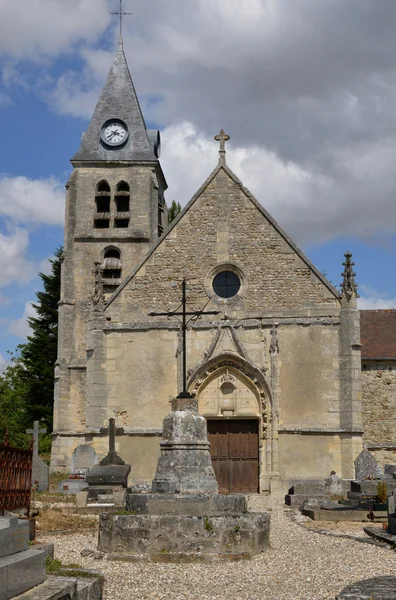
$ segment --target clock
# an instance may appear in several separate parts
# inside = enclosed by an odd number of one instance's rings
[[[111,119],[105,122],[101,130],[101,138],[104,144],[111,147],[115,147],[120,146],[124,144],[128,138],[129,133],[127,125],[123,121],[119,119]]]

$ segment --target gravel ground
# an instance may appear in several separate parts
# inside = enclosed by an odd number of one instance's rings
[[[101,570],[106,579],[104,600],[139,600],[143,599],[194,600],[333,600],[344,587],[356,581],[376,576],[395,574],[396,558],[393,550],[346,539],[340,539],[312,532],[292,521],[280,499],[256,496],[250,498],[250,508],[255,511],[271,509],[271,546],[268,551],[250,561],[234,563],[216,563],[208,565],[169,565],[115,562],[81,557],[80,553],[83,548],[96,549],[97,539],[96,533],[42,536],[40,540],[55,544],[55,556],[64,563],[77,563],[86,568],[93,568]],[[355,535],[364,536],[363,532],[354,531]]]

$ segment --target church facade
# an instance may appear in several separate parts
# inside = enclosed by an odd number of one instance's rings
[[[151,314],[173,312],[180,306],[182,282],[187,281],[187,302],[191,312],[203,311],[217,314],[191,316],[187,336],[187,389],[198,398],[199,412],[207,418],[212,459],[221,492],[281,492],[295,479],[325,478],[332,469],[347,479],[354,476],[354,462],[364,443],[365,415],[373,403],[370,394],[362,395],[360,318],[351,254],[346,253],[341,295],[311,263],[227,166],[224,131],[215,138],[220,142],[219,163],[175,221],[168,227],[164,195],[167,185],[159,160],[160,132],[147,130],[120,41],[118,52],[91,121],[72,163],[74,169],[67,186],[65,237],[59,317],[59,349],[56,370],[53,443],[51,469],[71,472],[91,466],[107,453],[107,437],[101,430],[112,416],[124,432],[117,437],[116,450],[131,467],[132,483],[143,486],[151,484],[159,454],[162,421],[183,385],[182,337],[177,318]],[[385,392],[396,389],[396,363],[383,356],[392,382]],[[396,449],[393,438],[388,443],[387,461]],[[380,429],[371,427],[370,436],[381,437]],[[370,420],[382,421],[370,411]]]

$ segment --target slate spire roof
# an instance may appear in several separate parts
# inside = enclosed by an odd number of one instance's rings
[[[83,135],[80,148],[71,161],[78,161],[158,161],[154,147],[159,141],[158,132],[148,131],[143,116],[123,49],[122,37],[120,36],[117,53],[91,120],[87,130]],[[101,140],[101,131],[105,122],[113,118],[122,120],[128,126],[129,134],[127,142],[121,147],[108,148]]]

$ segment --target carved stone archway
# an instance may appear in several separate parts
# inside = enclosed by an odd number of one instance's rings
[[[230,354],[222,354],[212,358],[204,364],[199,366],[191,376],[188,383],[189,392],[198,398],[199,403],[200,393],[206,389],[215,379],[219,389],[223,386],[228,387],[225,394],[220,393],[217,402],[212,389],[211,396],[215,403],[212,407],[212,414],[205,414],[205,410],[201,413],[210,418],[258,418],[260,423],[260,474],[260,491],[268,490],[269,480],[271,473],[271,430],[272,398],[270,390],[263,373],[243,358]],[[238,401],[232,391],[232,386],[238,390],[244,388],[251,391],[250,397],[255,399],[257,409],[252,411],[252,403],[244,402],[238,407]],[[230,405],[223,401],[228,394],[233,401]],[[244,397],[249,397],[247,392]]]

